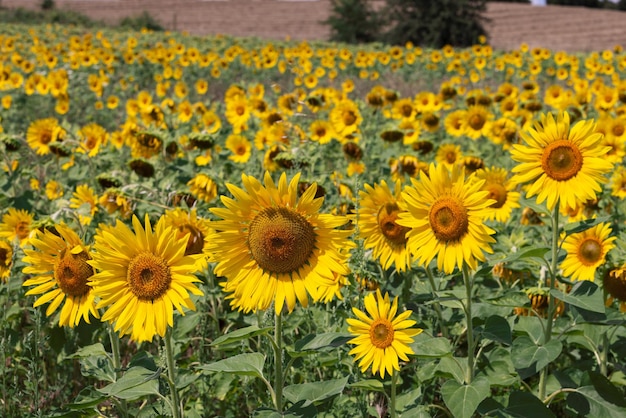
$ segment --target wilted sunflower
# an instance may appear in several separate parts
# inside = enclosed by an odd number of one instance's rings
[[[280,314],[285,304],[290,313],[294,308],[297,300],[304,306],[308,305],[308,293],[315,302],[320,298],[319,289],[335,285],[337,275],[347,275],[349,271],[347,264],[348,253],[343,249],[353,247],[352,241],[347,240],[352,231],[335,229],[349,221],[346,217],[318,213],[324,198],[315,198],[317,186],[313,184],[298,198],[299,172],[288,184],[286,174],[282,173],[277,186],[267,171],[262,185],[255,177],[242,174],[244,190],[231,184],[226,184],[235,199],[222,196],[222,201],[226,208],[211,208],[212,212],[222,219],[211,223],[217,232],[209,237],[209,247],[210,261],[216,262],[215,274],[226,277],[226,281],[221,284],[229,295],[232,306],[245,312],[267,309],[274,302],[275,312]]]
[[[464,170],[456,166],[450,171],[443,164],[437,165],[431,164],[428,176],[421,172],[419,181],[412,179],[412,187],[407,187],[402,193],[408,212],[400,213],[397,224],[411,228],[407,245],[411,252],[423,266],[428,266],[436,256],[438,268],[448,274],[453,272],[455,266],[461,268],[465,262],[471,269],[476,269],[478,260],[485,261],[484,252],[493,253],[490,244],[496,241],[490,236],[495,231],[483,224],[483,220],[489,213],[489,206],[494,203],[488,196],[490,192],[481,190],[484,181],[465,177]]]
[[[36,286],[26,292],[26,296],[35,295],[41,295],[32,306],[36,307],[50,302],[45,312],[47,316],[52,315],[59,307],[63,303],[59,318],[59,325],[73,327],[78,325],[82,318],[86,323],[90,323],[90,315],[98,319],[99,315],[95,307],[94,293],[88,283],[89,278],[95,273],[92,267],[88,262],[91,258],[88,247],[84,245],[76,233],[65,224],[59,224],[51,228],[35,229],[30,240],[33,249],[25,249],[23,261],[28,264],[22,271],[32,277],[23,282],[23,286]]]
[[[614,241],[617,237],[609,237],[611,230],[609,223],[602,223],[578,233],[574,233],[566,237],[562,247],[567,251],[567,255],[561,264],[564,276],[569,277],[573,280],[594,280],[596,270],[600,265],[604,264],[607,253],[615,246]]]
[[[33,215],[25,210],[9,208],[7,213],[3,215],[0,225],[0,238],[5,238],[11,242],[15,239],[19,239],[21,247],[27,243],[33,221]]]
[[[145,216],[145,230],[137,217],[133,216],[132,221],[134,232],[126,225],[118,220],[115,226],[106,226],[96,231],[93,259],[89,262],[97,271],[90,282],[94,292],[100,299],[96,308],[107,308],[101,320],[114,323],[114,329],[124,335],[129,334],[134,341],[151,341],[155,335],[164,336],[168,325],[173,327],[173,312],[174,308],[184,316],[184,308],[194,310],[195,306],[189,294],[201,296],[202,292],[195,283],[201,281],[193,274],[197,269],[198,255],[184,255],[188,240],[186,235],[179,238],[171,227],[167,227],[164,218],[159,219],[153,232],[148,215]]]
[[[600,183],[604,183],[606,179],[604,175],[612,169],[613,165],[604,158],[610,147],[599,146],[602,135],[594,132],[595,124],[593,120],[579,122],[570,129],[570,119],[568,113],[560,112],[555,119],[552,114],[542,115],[540,122],[536,122],[533,127],[520,133],[527,145],[514,144],[510,154],[513,160],[521,163],[511,170],[517,174],[510,180],[515,183],[533,182],[527,191],[527,198],[538,194],[537,203],[547,202],[548,209],[552,211],[559,200],[561,208],[576,206],[577,202],[595,198],[597,192],[601,191]]]
[[[383,379],[386,372],[390,375],[400,370],[399,360],[409,361],[408,355],[414,354],[413,350],[407,345],[413,342],[413,337],[421,333],[423,329],[413,328],[417,321],[408,319],[413,311],[407,310],[397,316],[398,302],[397,296],[391,303],[388,294],[383,297],[379,289],[375,293],[371,293],[365,296],[364,303],[367,313],[353,307],[352,311],[358,319],[347,318],[348,331],[355,336],[349,343],[357,345],[348,353],[355,356],[355,361],[360,360],[359,365],[361,372],[365,372],[371,364],[374,375],[378,372]]]
[[[10,242],[4,238],[0,238],[0,282],[6,282],[10,274],[11,269],[13,262],[13,248]]]
[[[55,200],[60,198],[64,195],[63,186],[58,182],[54,180],[51,180],[46,183],[45,187],[45,191],[46,197],[50,200]]]
[[[396,180],[393,193],[386,183],[383,179],[380,184],[374,184],[374,187],[364,184],[365,191],[359,191],[361,204],[357,220],[359,228],[359,235],[364,241],[365,249],[372,249],[374,258],[379,259],[383,268],[387,269],[394,265],[398,271],[405,271],[411,263],[410,253],[406,246],[407,241],[406,234],[411,228],[398,225],[396,221],[400,213],[406,211],[402,206],[401,187],[401,180]]]
[[[28,128],[26,134],[26,140],[30,147],[39,155],[47,155],[50,151],[50,144],[62,139],[64,132],[62,128],[58,125],[58,121],[54,118],[38,119],[31,123]]]
[[[520,193],[513,190],[515,187],[507,178],[507,171],[499,167],[490,167],[492,168],[479,169],[476,173],[476,179],[486,180],[481,189],[489,192],[488,198],[494,200],[494,203],[490,206],[491,210],[486,217],[487,220],[495,220],[498,222],[506,222],[510,217],[513,208],[519,208],[520,206],[518,202],[520,197]]]
[[[199,172],[195,177],[188,181],[187,185],[189,188],[192,195],[197,199],[207,202],[207,203],[213,201],[217,196],[217,186],[211,178],[205,174]]]

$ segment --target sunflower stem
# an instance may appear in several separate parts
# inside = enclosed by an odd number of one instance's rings
[[[551,253],[552,255],[550,269],[550,280],[549,285],[550,291],[548,297],[549,302],[546,323],[544,339],[544,344],[547,344],[551,340],[553,323],[554,322],[555,306],[554,296],[552,295],[552,291],[555,287],[556,281],[556,274],[558,261],[559,239],[559,210],[560,202],[558,198],[553,211],[552,222],[552,234]],[[540,372],[540,377],[538,393],[539,399],[543,402],[546,396],[546,390],[548,366],[547,364]]]
[[[438,297],[436,293],[437,288],[435,284],[434,279],[432,272],[428,266],[425,269],[431,289],[434,301],[433,306],[437,316],[439,323],[440,330],[441,334],[444,338],[448,338],[449,334],[448,333],[447,327],[444,321],[441,306],[439,302]]]
[[[275,345],[274,343],[275,351],[275,367],[274,386],[275,394],[274,403],[277,411],[282,414],[283,405],[282,400],[283,385],[282,354],[282,317],[280,313],[275,314],[275,330],[274,337]]]
[[[604,332],[602,336],[602,342],[600,348],[600,372],[603,376],[607,377],[608,371],[608,363],[609,343],[609,339],[608,332]]]
[[[112,324],[109,322],[108,328],[108,332],[111,345],[113,367],[116,375],[116,380],[121,377],[121,357],[120,352],[119,337],[115,331]],[[125,399],[120,399],[119,405],[121,410],[120,412],[122,417],[128,417],[127,409],[127,405]]]
[[[166,358],[167,363],[168,381],[172,398],[171,406],[173,415],[174,418],[182,418],[180,410],[180,401],[178,391],[176,385],[176,366],[173,352],[171,327],[168,327],[164,338],[165,342]]]
[[[474,337],[473,332],[472,309],[472,278],[466,263],[463,263],[462,271],[465,284],[467,300],[465,306],[465,310],[467,326],[467,350],[468,358],[466,376],[466,384],[470,384],[472,382],[474,375]]]
[[[398,376],[399,372],[395,370],[392,372],[391,393],[390,404],[389,406],[390,418],[396,418],[396,398],[397,384]]]

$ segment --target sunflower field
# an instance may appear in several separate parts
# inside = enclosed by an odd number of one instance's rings
[[[336,44],[193,36],[180,33],[8,24],[0,27],[0,335],[1,417],[479,417],[626,417],[626,168],[626,54],[621,47],[590,53],[569,53],[522,45],[515,51],[496,51],[483,41],[469,48]]]

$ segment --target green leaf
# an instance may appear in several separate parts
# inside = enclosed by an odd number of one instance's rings
[[[510,307],[519,307],[524,305],[529,302],[528,296],[525,292],[521,291],[509,291],[503,295],[493,298],[484,300],[491,305],[499,306]]]
[[[537,344],[544,339],[544,334],[541,319],[535,316],[521,316],[517,318],[517,322],[515,326],[515,331],[523,331]]]
[[[159,388],[158,379],[160,375],[160,371],[155,372],[141,367],[133,367],[125,372],[121,378],[115,382],[99,390],[105,395],[127,400],[136,400],[148,395],[154,395],[159,394]]]
[[[503,360],[490,360],[488,364],[486,364],[482,372],[488,379],[492,386],[511,386],[520,381],[519,378],[512,365],[508,362],[502,359]]]
[[[555,297],[569,304],[588,311],[599,313],[605,313],[605,307],[603,293],[599,286],[590,281],[584,280],[582,281],[578,281],[573,287],[570,293],[566,294],[556,289],[551,290],[551,294]]]
[[[378,380],[374,379],[367,379],[363,380],[360,380],[356,382],[349,384],[348,387],[356,389],[360,389],[370,391],[375,391],[384,392],[384,386],[382,382]]]
[[[603,398],[596,390],[593,386],[584,386],[577,389],[576,392],[582,394],[589,403],[589,417],[616,418],[623,418],[626,414],[626,407],[617,405],[610,402]]]
[[[486,378],[479,376],[474,379],[469,385],[464,385],[452,380],[447,381],[441,386],[441,391],[445,404],[452,413],[455,418],[471,418],[481,402],[490,395],[490,385]]]
[[[72,403],[65,406],[71,410],[75,410],[90,409],[96,406],[102,402],[106,399],[100,392],[92,386],[88,386],[80,391]]]
[[[504,344],[510,345],[512,341],[512,337],[510,325],[506,319],[497,315],[493,315],[488,317],[481,331],[482,336],[487,339]]]
[[[101,381],[114,382],[116,381],[116,376],[112,361],[108,356],[100,355],[92,355],[92,356],[80,358],[81,375],[88,377],[93,377]]]
[[[541,263],[545,261],[545,255],[552,250],[548,247],[535,247],[528,249],[524,250],[513,253],[503,259],[492,260],[492,264],[501,263],[510,263],[515,261],[522,260],[536,261]]]
[[[605,400],[615,405],[622,407],[626,407],[626,399],[623,394],[621,390],[614,386],[606,377],[601,374],[597,372],[589,372],[589,376],[592,384],[595,389],[600,396]]]
[[[559,356],[562,350],[562,343],[558,340],[551,340],[547,343],[543,345],[537,345],[529,338],[525,336],[521,336],[514,340],[511,349],[511,356],[515,369],[525,369],[533,366],[535,371],[539,371]]]
[[[348,341],[354,337],[354,336],[348,333],[328,332],[330,333],[310,334],[295,343],[295,351],[312,351],[330,347],[334,348],[345,345]]]
[[[210,345],[215,346],[234,343],[242,340],[251,338],[258,335],[267,334],[273,327],[269,327],[259,328],[256,324],[248,327],[242,328],[221,336],[215,339]]]
[[[524,418],[528,417],[539,418],[555,418],[555,415],[535,396],[527,392],[514,391],[510,394],[508,406],[502,411],[516,418]]]
[[[289,401],[295,404],[301,401],[305,401],[302,406],[305,407],[311,404],[325,400],[342,392],[348,380],[348,376],[342,379],[291,385],[284,388],[283,394]]]
[[[465,379],[467,367],[467,358],[456,357],[446,356],[441,359],[437,367],[437,371],[449,376],[453,377],[458,383],[463,383]]]
[[[231,357],[212,363],[198,366],[197,369],[208,372],[212,372],[235,373],[239,375],[253,376],[263,378],[263,366],[266,358],[260,353],[249,353],[247,354],[242,354]]]
[[[601,223],[606,222],[610,220],[610,216],[601,217],[579,221],[580,222],[574,222],[564,225],[563,229],[567,235],[584,231],[592,227]]]
[[[65,359],[84,358],[94,356],[104,356],[108,357],[108,354],[104,347],[102,343],[97,343],[87,346],[83,347],[79,349],[74,353],[66,356]]]
[[[430,337],[422,333],[415,337],[414,342],[409,345],[417,357],[436,358],[451,355],[452,351],[450,341],[446,338],[439,337],[435,338]]]

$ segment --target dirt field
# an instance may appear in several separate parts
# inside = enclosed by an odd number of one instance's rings
[[[329,15],[331,0],[116,0],[56,0],[57,7],[77,10],[93,18],[115,23],[126,16],[137,15],[146,10],[169,30],[186,31],[194,35],[223,34],[238,36],[255,36],[266,39],[328,40],[329,28],[321,23]],[[486,16],[489,20],[486,26],[490,36],[490,43],[497,49],[511,49],[519,47],[523,41],[533,47],[538,46],[571,52],[610,49],[617,45],[626,46],[626,12],[563,6],[535,6],[524,4],[489,2]],[[2,0],[1,4],[6,7],[21,7],[36,8],[42,0]]]

